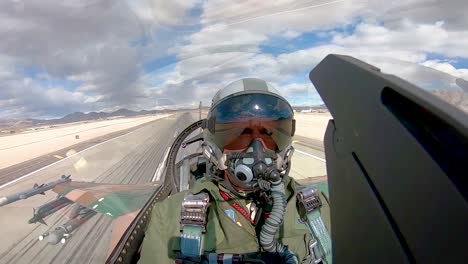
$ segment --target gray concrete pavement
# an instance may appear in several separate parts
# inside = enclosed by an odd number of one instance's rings
[[[106,141],[119,136],[123,135],[147,125],[150,123],[146,123],[141,125],[111,133],[82,142],[47,154],[30,160],[1,169],[0,170],[0,186],[22,176],[35,171],[67,157],[67,153],[75,152],[79,152],[90,147]],[[156,123],[157,121],[151,121]]]
[[[0,197],[32,187],[35,182],[41,183],[55,180],[62,174],[71,174],[73,179],[77,181],[90,181],[127,184],[142,183],[151,181],[166,150],[171,144],[175,131],[181,131],[193,121],[190,116],[179,116],[175,118],[163,119],[140,128],[130,133],[85,150],[17,182],[0,190]],[[46,219],[48,226],[37,224],[30,225],[26,222],[32,215],[33,208],[38,206],[55,198],[54,192],[50,192],[43,196],[39,195],[32,198],[14,203],[0,208],[0,236],[4,239],[0,240],[0,263],[103,263],[108,253],[107,245],[110,241],[112,218],[102,215],[96,215],[76,230],[70,240],[64,244],[51,245],[37,239],[39,235],[67,221],[66,214],[70,208],[65,208]]]
[[[306,138],[302,137],[295,137],[293,141],[293,145],[295,150],[292,160],[292,167],[289,175],[297,180],[301,180],[313,177],[320,177],[326,175],[326,166],[325,155],[323,149],[323,143],[320,141]]]

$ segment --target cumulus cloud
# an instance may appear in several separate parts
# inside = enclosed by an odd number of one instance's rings
[[[357,25],[352,32],[329,32],[331,39],[329,43],[278,55],[260,53],[254,49],[243,52],[232,52],[224,47],[223,43],[218,47],[212,46],[210,51],[216,51],[209,56],[205,54],[180,61],[175,68],[172,76],[167,76],[169,85],[164,86],[159,92],[166,95],[175,97],[184,90],[189,93],[188,100],[198,96],[204,96],[211,97],[217,90],[207,84],[229,82],[239,78],[255,76],[276,83],[291,99],[300,88],[310,97],[316,94],[306,77],[308,72],[321,60],[328,54],[333,53],[351,55],[381,67],[383,71],[394,74],[427,88],[436,78],[445,78],[436,72],[428,70],[418,64],[436,69],[461,78],[466,78],[466,69],[457,69],[448,62],[435,61],[427,59],[429,54],[437,54],[441,56],[452,57],[457,50],[464,51],[456,54],[460,57],[466,57],[464,46],[468,41],[452,38],[452,32],[444,28],[444,23],[438,21],[431,24],[416,24],[407,20],[400,27],[392,29],[376,24],[363,22]],[[303,77],[301,82],[288,83],[288,79],[297,78],[299,74]],[[456,35],[464,35],[468,32],[458,31]],[[214,85],[218,90],[221,85]],[[245,46],[240,45],[240,51]]]
[[[466,47],[468,40],[464,40],[468,35],[468,31],[459,31],[455,33],[449,31],[443,28],[443,23],[439,22],[432,24],[415,24],[406,20],[405,25],[398,29],[390,29],[380,25],[364,23],[358,24],[353,32],[349,33],[342,33],[334,32],[328,33],[333,37],[329,43],[281,55],[279,58],[283,63],[286,72],[294,72],[322,59],[328,54],[332,53],[345,54],[365,59],[380,58],[397,59],[410,62],[421,63],[427,60],[429,54],[437,54],[448,57],[468,57],[468,50]],[[464,36],[460,38],[454,38],[454,35]],[[428,63],[424,66],[436,65]]]
[[[171,1],[161,0],[154,0],[150,1],[144,0],[134,0],[127,3],[134,13],[144,22],[157,27],[161,26],[170,25],[182,25],[182,23],[195,23],[199,22],[193,19],[189,16],[187,16],[187,12],[200,2],[199,0],[175,0]]]
[[[20,76],[16,76],[8,81],[2,80],[2,89],[0,89],[0,105],[1,113],[3,118],[14,118],[33,117],[38,115],[46,117],[52,117],[74,111],[84,111],[93,107],[92,104],[96,102],[98,98],[87,95],[81,92],[69,91],[61,87],[50,87],[44,88],[42,84],[31,78],[23,78]]]
[[[258,77],[273,82],[288,98],[305,98],[316,99],[317,95],[307,78],[307,72],[329,53],[347,54],[374,63],[390,72],[406,69],[403,76],[420,80],[438,75],[416,73],[413,66],[397,67],[387,59],[404,61],[436,69],[459,78],[467,78],[467,69],[456,67],[455,61],[468,58],[468,20],[464,13],[467,4],[463,1],[414,0],[391,2],[380,0],[282,0],[276,1],[178,0],[174,1],[154,0],[119,1],[107,0],[73,1],[31,0],[0,1],[0,117],[61,115],[76,110],[84,111],[129,108],[153,108],[160,98],[166,98],[176,103],[189,104],[199,100],[209,102],[216,91],[230,82],[243,77]]]
[[[144,72],[143,65],[150,56],[167,53],[165,49],[170,38],[154,40],[155,34],[169,25],[175,25],[183,22],[187,12],[197,1],[134,1],[129,2],[105,0],[78,1],[18,0],[18,1],[0,1],[0,65],[8,61],[8,65],[0,67],[0,84],[3,90],[10,89],[15,91],[2,92],[16,98],[9,98],[10,107],[16,107],[15,116],[21,116],[21,112],[26,116],[39,116],[45,114],[64,114],[76,109],[89,109],[89,102],[99,102],[102,107],[117,105],[121,107],[137,105],[139,99],[145,96],[144,88],[138,82]],[[53,96],[49,86],[37,80],[35,86],[48,100],[38,100],[35,107],[25,103],[30,95],[16,92],[27,88],[7,83],[8,77],[13,75],[17,78],[28,78],[37,79],[46,76],[52,79],[70,82],[76,90],[62,95],[67,98]],[[51,105],[60,105],[60,102],[51,102],[58,99],[63,100],[74,99],[69,108],[62,108],[62,113],[57,109],[50,113]],[[0,117],[11,117],[12,114],[3,108],[0,112]],[[146,39],[152,39],[152,44],[145,44]],[[144,10],[151,10],[148,15]],[[150,48],[152,53],[146,52]],[[42,109],[38,106],[42,102]],[[10,105],[14,102],[18,105]],[[83,95],[90,97],[79,97]]]
[[[150,82],[155,82],[159,84],[152,87],[152,92],[156,95],[169,98],[182,103],[190,103],[201,99],[205,103],[209,103],[214,94],[220,89],[231,82],[242,78],[251,77],[261,78],[270,82],[276,86],[284,95],[290,99],[302,97],[302,99],[311,98],[316,98],[317,95],[307,77],[307,72],[314,67],[310,65],[297,71],[293,71],[288,67],[290,62],[283,59],[283,55],[274,56],[276,55],[251,52],[241,52],[219,51],[224,50],[222,46],[212,48],[221,52],[192,57],[178,61],[171,71],[160,74],[165,78],[151,78],[148,81],[148,86],[152,86]],[[161,82],[162,79],[166,80]]]
[[[454,31],[449,30],[444,27],[445,21],[440,21],[430,24],[417,24],[408,20],[404,20],[399,27],[392,29],[379,25],[365,23],[359,24],[351,35],[337,34],[333,38],[332,42],[336,44],[360,51],[365,49],[388,53],[402,51],[407,51],[412,52],[416,55],[418,53],[436,53],[447,56],[452,57],[458,56],[463,57],[468,57],[468,49],[465,47],[468,42],[468,30]],[[418,56],[407,58],[410,60],[417,60]]]
[[[468,80],[468,69],[462,68],[458,69],[453,66],[450,62],[438,60],[429,60],[422,62],[421,65],[435,69],[439,71],[444,72],[453,76]]]
[[[320,1],[302,0],[297,1],[291,0],[282,0],[273,2],[256,0],[252,1],[239,1],[215,0],[204,2],[204,12],[202,16],[202,24],[206,25],[219,24],[224,24],[234,28],[240,27],[247,28],[253,32],[272,35],[282,33],[289,30],[293,30],[299,32],[328,29],[351,22],[353,16],[357,13],[364,7],[363,2],[359,1],[329,0],[318,0]]]
[[[200,30],[186,37],[187,42],[173,49],[181,60],[174,69],[174,81],[160,89],[158,93],[177,95],[177,86],[191,87],[186,90],[192,96],[200,95],[209,96],[216,92],[210,85],[215,77],[219,84],[243,77],[254,76],[266,79],[278,85],[288,94],[293,95],[296,88],[308,89],[308,94],[314,94],[314,89],[308,86],[306,78],[297,83],[294,79],[300,75],[304,75],[329,53],[348,54],[384,66],[391,73],[397,63],[384,63],[384,58],[423,64],[433,54],[449,57],[467,57],[467,31],[459,25],[467,24],[463,17],[452,17],[452,14],[461,14],[458,10],[463,4],[461,0],[448,3],[419,0],[413,0],[402,3],[384,3],[380,1],[301,1],[283,0],[272,3],[265,1],[235,2],[222,0],[204,1]],[[289,40],[293,46],[295,39],[308,32],[318,32],[326,41],[321,41],[291,52],[281,52],[282,46],[276,46],[275,40]],[[270,50],[262,54],[261,45],[271,45]]]
[[[293,32],[297,35],[305,32],[320,31],[325,31],[337,28],[342,28],[353,24],[358,20],[368,22],[377,22],[383,24],[390,29],[401,27],[401,23],[408,20],[416,24],[431,24],[437,21],[444,21],[446,28],[452,31],[465,30],[468,24],[468,18],[463,14],[467,4],[462,0],[447,1],[429,0],[388,1],[376,0],[361,1],[355,0],[282,0],[273,2],[256,0],[252,1],[211,0],[204,2],[203,7],[202,21],[203,28],[210,27],[214,25],[224,25],[233,30],[237,28],[246,29],[257,34],[270,36],[279,35],[286,38]]]

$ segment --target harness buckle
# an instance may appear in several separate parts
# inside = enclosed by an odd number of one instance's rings
[[[206,233],[207,213],[209,205],[209,195],[203,192],[202,193],[196,194],[187,193],[182,203],[180,217],[180,230],[181,234],[180,241],[180,252],[178,260],[190,263],[190,261],[197,263],[199,262],[203,253],[204,233]]]
[[[307,215],[311,212],[322,207],[322,202],[319,196],[319,192],[318,189],[314,188],[305,188],[297,193],[296,197],[299,205],[298,207],[299,211],[299,215],[303,221],[307,221]]]
[[[209,195],[203,192],[198,194],[190,194],[186,195],[182,204],[181,216],[180,217],[180,229],[182,233],[182,231],[186,225],[197,226],[201,226],[203,234],[206,232],[207,212],[209,205]]]

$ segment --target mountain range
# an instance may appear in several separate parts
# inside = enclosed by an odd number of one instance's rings
[[[61,118],[53,119],[24,119],[20,120],[8,119],[0,119],[0,130],[4,133],[33,127],[48,126],[85,121],[106,119],[114,117],[121,117],[119,116],[128,117],[146,115],[150,114],[167,113],[177,111],[168,109],[164,110],[148,110],[134,111],[123,108],[113,112],[91,112],[87,113],[79,112],[75,112],[67,115]],[[306,109],[326,109],[326,105],[320,105],[318,106],[307,107],[303,106],[292,106],[296,111],[300,111]],[[178,111],[187,110],[194,110],[192,109],[178,109]],[[203,109],[207,110],[210,108],[205,106]]]
[[[77,112],[69,114],[61,118],[44,120],[40,119],[30,119],[16,120],[8,119],[0,120],[0,130],[15,130],[39,126],[46,126],[77,122],[93,120],[97,120],[123,116],[124,117],[130,117],[150,114],[167,113],[175,111],[173,110],[149,110],[134,111],[123,108],[113,112],[88,112],[90,113]]]

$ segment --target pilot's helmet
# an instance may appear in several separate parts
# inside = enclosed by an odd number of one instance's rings
[[[273,86],[262,80],[253,78],[246,78],[234,82],[217,92],[212,101],[204,131],[204,141],[210,143],[224,159],[219,160],[218,168],[224,169],[229,177],[229,181],[236,187],[246,190],[251,190],[258,186],[258,178],[263,176],[262,172],[256,174],[258,166],[262,169],[273,166],[280,171],[284,169],[292,151],[290,151],[295,128],[294,114],[291,106],[288,102]]]

